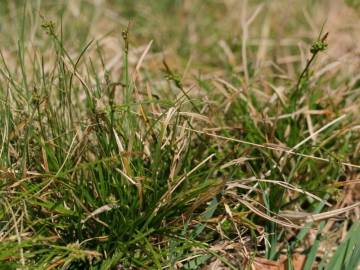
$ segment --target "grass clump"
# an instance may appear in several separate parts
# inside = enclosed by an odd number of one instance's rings
[[[327,57],[327,33],[308,45],[304,64],[292,60],[278,61],[278,54],[295,52],[293,43],[278,53],[282,45],[266,45],[277,32],[270,33],[272,9],[278,11],[277,3],[243,3],[244,13],[239,37],[230,37],[223,33],[235,18],[230,11],[232,3],[182,3],[164,0],[149,5],[141,1],[123,6],[115,1],[93,4],[86,1],[65,2],[57,6],[50,1],[9,4],[1,20],[12,19],[11,14],[22,14],[22,21],[18,23],[17,37],[4,33],[4,44],[17,44],[1,50],[0,79],[0,181],[0,269],[199,269],[209,267],[240,269],[261,264],[261,260],[281,261],[285,254],[289,268],[296,266],[291,255],[303,255],[305,270],[316,266],[328,269],[356,269],[359,249],[356,190],[347,187],[357,187],[359,137],[357,108],[359,100],[357,81],[350,78],[351,71],[332,73],[332,59],[320,60]],[[259,41],[252,35],[251,26],[262,31],[263,35]],[[200,9],[210,16],[188,19]],[[173,40],[167,40],[166,36],[173,28],[177,32]],[[274,54],[275,60],[267,64],[266,51]],[[204,32],[209,22],[214,24],[214,33]],[[147,28],[147,20],[158,25],[160,29]],[[221,22],[214,20],[227,13],[231,14]],[[178,17],[172,19],[166,11],[171,9]],[[334,256],[321,258],[324,252],[333,252]],[[264,21],[256,22],[258,14],[264,14]],[[130,24],[123,16],[131,16]]]

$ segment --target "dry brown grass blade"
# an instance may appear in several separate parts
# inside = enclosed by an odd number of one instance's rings
[[[13,220],[14,226],[13,225],[16,234],[16,238],[18,242],[19,245],[21,246],[22,240],[22,234],[21,230],[22,229],[18,230],[23,227],[18,223],[20,222],[20,224],[23,217],[24,214],[22,213],[18,219],[17,218],[12,208],[12,207],[6,198],[5,199],[5,204],[7,208],[11,214]],[[20,248],[19,249],[20,257],[20,261],[22,266],[25,267],[26,263],[26,262],[24,254],[24,250],[22,247]]]
[[[135,70],[132,77],[133,81],[135,82],[137,78],[141,67],[143,62],[151,47],[153,42],[153,40],[151,40],[148,44],[144,51],[143,52],[136,65]]]
[[[346,207],[341,208],[317,214],[306,213],[304,212],[284,211],[280,212],[281,216],[292,220],[301,220],[305,222],[311,222],[332,218],[342,218],[339,216],[356,208],[360,207],[360,202],[358,202],[353,204]]]
[[[294,191],[304,194],[320,202],[321,202],[330,207],[332,206],[331,204],[325,201],[319,197],[313,194],[295,186],[287,182],[277,180],[263,179],[245,179],[243,180],[239,180],[242,182],[259,182],[270,183],[278,185],[288,189]]]
[[[290,150],[288,150],[280,146],[279,147],[271,146],[264,145],[250,142],[233,138],[228,137],[220,135],[218,135],[203,131],[194,129],[192,128],[185,127],[186,129],[196,133],[205,135],[223,140],[236,142],[252,146],[259,148],[262,148],[287,153],[293,155],[320,161],[329,163],[333,161],[332,160],[325,158],[300,153]],[[360,165],[346,162],[343,162],[339,161],[339,165],[340,164],[347,167],[360,169]],[[180,124],[179,127],[183,127]]]
[[[250,203],[250,202],[247,201],[242,199],[239,199],[240,204],[241,203],[249,209],[254,213],[263,218],[270,221],[285,227],[293,228],[297,229],[301,229],[303,227],[293,223],[284,221],[270,216],[261,211]]]
[[[91,218],[93,218],[102,213],[110,211],[113,209],[118,207],[118,205],[114,204],[107,204],[102,206],[90,213],[85,219],[81,220],[81,221],[82,224],[87,223],[85,222]],[[108,228],[108,226],[105,222],[104,225],[105,223]]]

